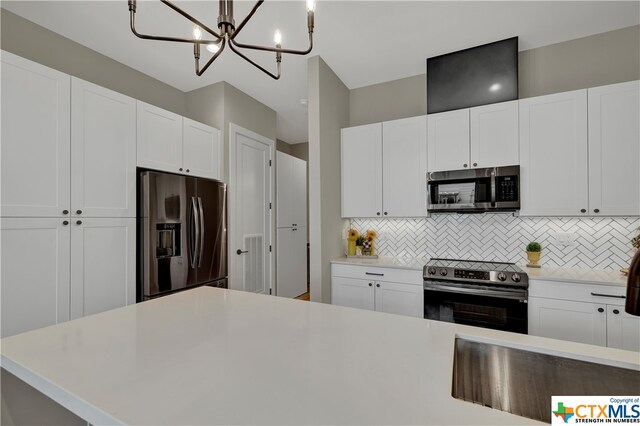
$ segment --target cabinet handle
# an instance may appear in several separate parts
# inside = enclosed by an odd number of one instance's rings
[[[623,295],[613,295],[598,293],[591,292],[590,294],[593,296],[606,297],[613,298],[617,298],[624,299],[627,297]]]
[[[69,214],[69,210],[64,209],[62,213],[65,215]]]
[[[586,209],[581,209],[580,212],[582,213],[586,213]]]
[[[82,221],[81,220],[77,220],[76,223],[77,225],[81,225],[82,223]]]
[[[69,221],[66,220],[61,223],[65,226],[68,225],[69,225]]]
[[[75,212],[79,215],[82,214],[82,210],[78,210]]]
[[[372,283],[368,283],[369,286],[372,287]]]
[[[477,163],[474,162],[473,165],[475,168],[477,165]]]
[[[382,273],[375,273],[365,272],[366,275],[377,276],[384,276],[384,274]]]
[[[379,282],[378,284],[377,282],[376,287],[378,287],[379,289],[380,285]]]
[[[598,312],[602,313],[603,311],[604,313],[604,309],[602,308],[598,308]]]
[[[594,213],[598,213],[601,211],[598,209],[594,209]]]
[[[467,168],[468,166],[469,165],[465,163],[464,166],[464,168]]]
[[[618,309],[614,309],[613,312],[613,313],[617,315],[618,314],[620,313]]]

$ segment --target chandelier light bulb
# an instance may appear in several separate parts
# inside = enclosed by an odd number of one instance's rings
[[[202,36],[202,32],[199,26],[197,25],[196,24],[193,28],[193,35],[194,39],[199,40],[201,40]]]
[[[276,30],[274,34],[274,41],[276,45],[281,45],[282,39],[282,35],[280,31],[278,30]]]
[[[220,50],[220,46],[217,44],[208,44],[207,43],[206,48],[209,52],[214,53],[218,52]]]
[[[307,11],[310,12],[314,12],[315,10],[316,3],[315,0],[307,0],[306,3]]]

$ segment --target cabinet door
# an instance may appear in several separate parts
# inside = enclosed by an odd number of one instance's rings
[[[182,142],[183,132],[181,116],[137,100],[137,166],[176,173],[183,173]]]
[[[521,177],[521,216],[577,216],[586,214],[588,207],[587,142],[587,106],[586,89],[570,92],[520,100],[520,155]]]
[[[292,190],[291,192],[293,197],[292,204],[292,211],[293,213],[292,220],[294,227],[306,227],[307,217],[307,165],[306,161],[293,157],[292,160]]]
[[[276,219],[277,227],[292,227],[294,222],[293,217],[293,189],[294,185],[293,180],[293,157],[277,150],[276,155],[276,180],[277,202],[276,206],[277,210],[276,215]]]
[[[377,123],[368,125],[342,129],[341,157],[342,169],[341,179],[342,191],[342,217],[376,217],[382,215],[382,123]]]
[[[640,156],[640,81],[623,83],[588,89],[589,133],[589,211],[591,215],[610,216],[640,216],[640,192],[638,188],[640,180],[640,168],[637,163]]]
[[[519,133],[518,110],[518,101],[511,101],[472,108],[470,110],[470,140],[471,166],[481,168],[487,167],[515,165],[519,164]]]
[[[624,311],[624,307],[620,306],[615,306],[607,305],[607,346],[615,348],[633,351],[640,351],[640,317],[634,316],[629,314]]]
[[[220,131],[217,129],[183,117],[183,168],[185,173],[195,176],[213,179],[222,180],[221,162],[222,156],[221,150]]]
[[[69,319],[69,294],[70,226],[63,224],[64,218],[8,218],[2,220],[1,243],[2,254],[1,261],[1,279],[2,283],[1,312],[2,337],[8,336],[59,323]]]
[[[469,167],[470,153],[470,147],[469,108],[453,111],[428,115],[428,171],[439,171],[464,169]]]
[[[73,253],[71,261],[71,318],[73,319],[136,303],[135,272],[136,244],[135,239],[136,219],[130,218],[87,218],[80,221],[71,221],[71,252]]]
[[[392,121],[383,123],[383,215],[389,217],[415,217],[426,216],[426,183],[427,163],[426,116],[405,119]]]
[[[136,217],[136,111],[135,100],[131,98],[74,77],[72,81],[72,107],[71,120],[72,126],[71,141],[72,145],[71,154],[71,214],[91,217]]]
[[[414,285],[386,282],[375,282],[375,310],[381,312],[424,318],[424,291],[422,285]]]
[[[342,306],[370,310],[374,310],[374,294],[373,281],[338,277],[332,277],[332,304]]]
[[[33,217],[58,217],[70,209],[70,76],[2,50],[1,95],[1,216],[6,217],[10,216]]]
[[[529,334],[539,336],[603,346],[607,345],[607,320],[606,305],[555,299],[529,297],[528,305],[529,321]]]

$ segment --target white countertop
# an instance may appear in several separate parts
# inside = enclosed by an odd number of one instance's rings
[[[362,310],[207,287],[197,289],[10,337],[1,340],[1,366],[92,424],[371,424],[530,424],[534,421],[451,397],[454,340],[457,334],[474,339],[488,339],[512,346],[537,348],[543,352],[566,353],[583,360],[606,359],[606,363],[640,369],[637,353]]]
[[[593,284],[611,285],[618,286],[626,286],[627,282],[627,278],[618,270],[608,269],[610,270],[564,267],[552,267],[530,268],[523,265],[518,265],[527,273],[530,279]],[[381,256],[377,259],[357,258],[348,258],[344,257],[333,260],[331,263],[338,264],[405,269],[418,270],[422,270],[429,258],[396,257],[386,256]]]

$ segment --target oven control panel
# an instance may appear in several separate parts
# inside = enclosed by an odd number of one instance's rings
[[[454,277],[457,278],[467,279],[486,280],[490,280],[490,273],[487,271],[465,270],[461,269],[454,269]]]

